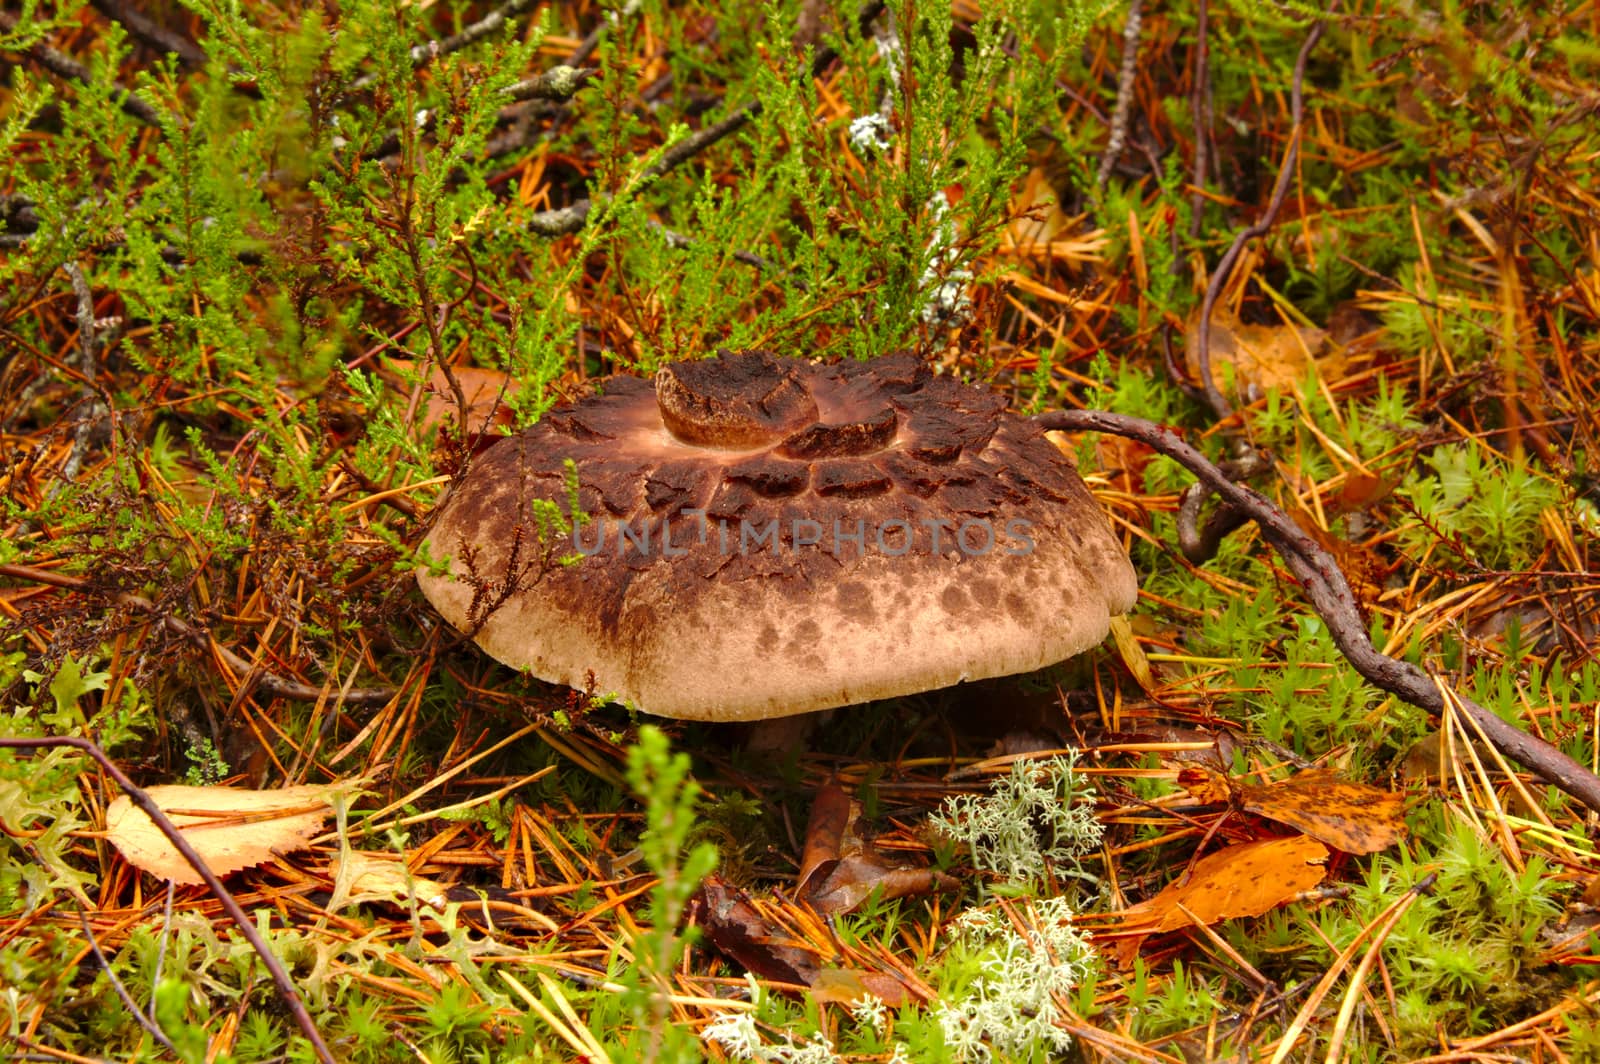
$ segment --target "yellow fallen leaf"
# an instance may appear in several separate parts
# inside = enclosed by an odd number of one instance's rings
[[[355,793],[361,782],[347,780],[321,785],[304,785],[268,790],[173,785],[148,788],[147,793],[179,830],[218,877],[263,863],[275,855],[305,848],[332,812],[331,801],[338,793]],[[204,882],[151,819],[125,795],[113,800],[106,812],[106,837],[131,864],[152,874],[187,886]]]
[[[1210,370],[1218,389],[1227,389],[1222,366],[1232,365],[1234,392],[1250,401],[1274,389],[1291,395],[1305,378],[1307,369],[1315,365],[1324,378],[1338,373],[1344,358],[1338,350],[1330,351],[1326,333],[1320,329],[1287,325],[1257,325],[1244,323],[1221,309],[1214,311],[1209,332]],[[1197,380],[1201,375],[1199,361],[1199,310],[1194,311],[1185,327],[1185,358],[1189,374]]]

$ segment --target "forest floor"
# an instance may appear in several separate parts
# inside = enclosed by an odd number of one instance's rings
[[[1596,660],[1600,315],[1600,8],[1370,5],[1128,8],[1125,3],[672,4],[98,1],[0,7],[0,1056],[18,1060],[352,1061],[1581,1060],[1600,1058],[1600,854],[1600,664]],[[1067,419],[1061,437],[1135,562],[1141,597],[1099,649],[1043,672],[833,711],[781,753],[762,752],[747,726],[659,720],[500,666],[442,622],[416,588],[431,512],[483,448],[604,381],[724,349],[839,360],[899,352],[1004,397],[1017,414],[1099,410],[1165,424],[1227,474],[1204,494],[1163,437]],[[128,807],[128,793],[208,836],[209,883]]]

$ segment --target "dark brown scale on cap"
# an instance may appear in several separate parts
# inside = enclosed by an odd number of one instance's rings
[[[726,481],[746,484],[759,495],[769,498],[782,498],[797,495],[806,490],[810,479],[810,469],[805,463],[788,461],[768,456],[761,456],[728,468],[726,472]]]
[[[827,457],[871,454],[887,447],[894,441],[898,424],[894,409],[886,407],[876,415],[859,421],[836,424],[817,424],[809,426],[790,436],[777,448],[779,453],[791,458],[806,460]]]
[[[816,471],[814,484],[817,494],[824,497],[864,498],[884,494],[891,490],[893,481],[883,469],[882,465],[863,461],[830,461],[821,464]]]
[[[663,716],[732,720],[796,713],[1041,667],[1101,640],[1112,616],[1130,608],[1137,587],[1125,553],[1071,464],[1033,423],[1007,413],[1000,397],[932,373],[910,354],[830,366],[756,352],[664,366],[653,382],[624,376],[603,382],[600,395],[548,413],[538,424],[485,450],[439,508],[428,549],[452,560],[449,575],[419,574],[419,583],[447,620],[472,634],[488,653],[545,679],[615,695]],[[578,554],[576,565],[537,564],[533,498],[568,507],[565,460],[575,462],[587,524],[550,546],[549,557]],[[520,568],[520,589],[486,619],[473,615],[474,590],[464,560],[470,545],[478,580],[502,582]]]
[[[664,366],[656,376],[656,399],[662,420],[673,436],[686,443],[721,449],[745,449],[768,445],[798,427],[813,422],[817,415],[817,404],[792,372],[764,353],[759,353],[731,362],[712,360]]]

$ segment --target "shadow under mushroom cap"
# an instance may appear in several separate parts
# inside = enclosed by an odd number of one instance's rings
[[[1137,582],[1126,554],[1073,466],[1033,423],[1005,411],[1001,398],[929,372],[910,354],[829,366],[753,352],[666,366],[652,382],[626,376],[605,381],[601,395],[550,412],[535,426],[484,451],[442,504],[427,547],[450,560],[448,575],[419,574],[419,585],[442,615],[496,658],[550,680],[623,699],[652,714],[685,719],[751,720],[805,712],[1031,670],[1066,659],[1104,639],[1111,617],[1132,608]],[[556,502],[568,519],[541,547],[530,499]],[[571,524],[565,459],[576,463],[583,524]],[[550,553],[582,555],[573,566],[550,565]]]

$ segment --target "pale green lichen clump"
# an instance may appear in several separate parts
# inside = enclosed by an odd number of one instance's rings
[[[1070,1046],[1070,1036],[1058,1024],[1060,1014],[1055,995],[1069,993],[1088,975],[1095,960],[1088,942],[1069,926],[1072,914],[1065,898],[1051,897],[1032,903],[1035,925],[1022,936],[1006,921],[983,909],[970,909],[955,920],[952,930],[982,957],[980,974],[958,998],[940,1001],[933,1011],[943,1031],[945,1043],[958,1060],[989,1061],[998,1053],[1005,1059],[1029,1059],[1042,1050],[1058,1053]]]
[[[1011,882],[1032,882],[1042,877],[1047,869],[1062,870],[1068,866],[1078,875],[1077,858],[1099,846],[1104,830],[1093,814],[1093,790],[1080,787],[1074,770],[1076,755],[1015,762],[1009,775],[994,781],[989,795],[962,795],[946,798],[943,814],[930,816],[932,826],[947,837],[968,847],[974,866]]]

